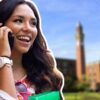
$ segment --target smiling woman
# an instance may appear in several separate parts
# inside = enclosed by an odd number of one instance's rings
[[[56,68],[56,63],[54,58],[47,44],[42,32],[41,27],[41,22],[40,18],[39,13],[35,4],[30,0],[4,0],[0,2],[0,97],[6,100],[13,100],[17,99],[22,100],[27,100],[29,96],[47,91],[56,91],[54,90],[60,91],[60,96],[61,100],[63,100],[62,92],[63,84],[63,76],[60,71]],[[9,38],[8,35],[11,34]],[[12,44],[12,47],[9,46]]]
[[[6,21],[8,22],[5,22],[5,25],[11,29],[15,38],[14,39],[14,49],[12,49],[12,52],[16,50],[16,53],[23,52],[21,53],[27,52],[33,43],[37,35],[37,29],[36,24],[37,26],[36,19],[36,18],[33,11],[32,10],[29,6],[25,4],[20,4],[22,5],[17,6],[10,18]]]

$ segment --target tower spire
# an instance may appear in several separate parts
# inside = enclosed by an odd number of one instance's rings
[[[77,76],[78,80],[82,80],[82,79],[85,74],[85,60],[84,47],[84,37],[83,28],[80,22],[79,22],[76,27],[76,68]]]

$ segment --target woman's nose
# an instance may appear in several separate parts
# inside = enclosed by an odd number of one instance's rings
[[[28,22],[23,24],[23,29],[24,31],[29,30],[31,30],[31,27],[29,23]]]

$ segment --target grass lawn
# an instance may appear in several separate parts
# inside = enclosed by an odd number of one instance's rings
[[[64,93],[65,100],[100,100],[100,93],[90,92],[81,92],[77,93]]]

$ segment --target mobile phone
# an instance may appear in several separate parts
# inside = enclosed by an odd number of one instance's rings
[[[8,35],[8,39],[10,46],[11,50],[13,48],[14,40],[14,36],[12,36],[12,32],[9,32]]]

